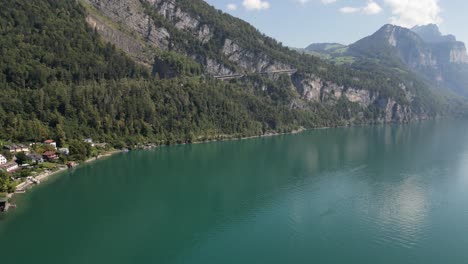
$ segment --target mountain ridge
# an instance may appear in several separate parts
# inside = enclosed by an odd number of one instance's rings
[[[424,26],[418,26],[410,29],[389,24],[387,24],[373,34],[347,46],[348,50],[344,54],[333,54],[333,52],[321,51],[322,54],[326,54],[332,58],[346,55],[363,60],[370,59],[377,59],[382,63],[390,67],[397,67],[403,70],[408,70],[413,72],[426,81],[439,89],[448,90],[463,96],[468,96],[468,79],[464,76],[468,69],[468,57],[465,44],[456,40],[455,36],[451,35],[443,36],[436,25],[432,24]]]
[[[0,139],[36,142],[46,138],[56,138],[59,144],[72,140],[91,137],[120,145],[133,145],[139,142],[154,142],[158,144],[182,143],[229,137],[240,137],[292,131],[300,127],[336,126],[369,123],[410,122],[449,114],[446,101],[409,75],[377,69],[337,66],[317,58],[292,51],[275,40],[261,33],[248,23],[217,10],[201,0],[127,0],[68,0],[59,2],[40,0],[34,3],[12,0],[1,9],[0,21],[4,56],[0,62],[0,80],[3,92],[0,96],[0,123],[4,128],[0,133]],[[217,74],[239,74],[243,77],[223,82],[213,77]],[[298,69],[293,74],[259,74],[284,69]],[[22,47],[23,52],[17,52],[17,47]],[[18,65],[12,61],[24,61]]]
[[[303,76],[302,84],[314,82],[314,80],[303,80],[309,78],[313,78],[324,84],[331,80],[321,80],[329,78],[322,69],[328,68],[333,72],[341,72],[350,76],[332,77],[338,80],[353,80],[352,75],[363,75],[360,71],[343,70],[327,64],[311,57],[305,59],[300,57],[300,54],[291,51],[274,40],[262,34],[250,25],[238,19],[214,9],[202,1],[166,1],[162,0],[140,1],[130,1],[126,8],[116,5],[112,6],[112,1],[104,1],[86,0],[93,8],[98,9],[103,14],[118,14],[120,10],[132,10],[134,3],[143,5],[151,22],[159,25],[155,28],[166,30],[171,33],[166,35],[186,34],[197,37],[200,44],[191,44],[197,46],[210,50],[210,57],[202,54],[186,52],[183,48],[173,47],[177,51],[195,59],[198,63],[202,64],[208,73],[212,75],[224,75],[240,73],[254,73],[295,68],[299,69],[297,76]],[[311,100],[307,95],[309,90],[315,89],[309,85],[304,90],[301,85],[295,89],[300,92],[302,99]],[[348,82],[346,83],[337,83],[337,87],[346,86],[355,86],[359,90],[360,82]],[[393,93],[399,90],[399,86],[395,84],[396,89],[388,88]],[[104,2],[108,4],[98,6],[97,2]],[[370,89],[377,89],[379,85],[373,85]],[[319,99],[314,97],[314,102],[323,102]],[[126,17],[123,12],[117,17]],[[167,43],[171,43],[171,37],[168,37]],[[173,21],[169,26],[166,21]],[[138,11],[132,11],[133,14],[138,14]],[[323,91],[323,84],[319,89]],[[145,16],[144,12],[140,15]]]

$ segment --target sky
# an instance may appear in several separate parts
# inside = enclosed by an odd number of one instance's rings
[[[466,13],[468,9],[468,0],[462,0],[204,0],[216,8],[247,21],[264,33],[291,47],[303,48],[312,43],[327,42],[335,42],[345,44],[349,44],[373,33],[385,24],[393,24],[410,28],[416,25],[423,25],[431,23],[438,24],[443,34],[453,34],[461,41],[468,42],[468,17]]]

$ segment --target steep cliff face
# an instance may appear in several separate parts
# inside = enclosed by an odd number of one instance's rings
[[[154,62],[154,58],[159,52],[170,50],[186,56],[203,65],[205,73],[209,75],[229,75],[239,73],[245,74],[260,73],[290,69],[294,69],[295,65],[286,60],[277,59],[283,56],[281,50],[267,51],[273,45],[266,43],[269,39],[262,37],[253,37],[249,41],[237,39],[235,33],[222,32],[223,28],[213,22],[210,17],[203,17],[190,8],[191,1],[171,0],[81,0],[89,10],[87,20],[88,24],[99,32],[104,39],[114,44],[138,61],[150,67]],[[292,74],[292,87],[299,96],[290,106],[320,103],[333,108],[341,99],[355,104],[364,110],[372,106],[381,110],[382,115],[377,119],[383,122],[399,122],[422,118],[412,113],[410,103],[406,102],[400,102],[395,98],[391,98],[372,91],[354,87],[347,87],[337,84],[331,80],[322,79],[312,74]],[[401,54],[411,63],[435,64],[434,60],[429,54],[427,58],[420,54],[427,54],[418,50]],[[391,45],[396,47],[405,46],[406,43],[398,41],[399,30],[388,26],[379,37],[384,38]],[[213,15],[212,10],[204,3],[197,3],[204,6],[208,16]],[[250,41],[255,44],[255,48],[251,47]],[[281,54],[274,58],[271,54]],[[224,17],[230,19],[235,19],[231,17]],[[262,86],[257,89],[262,90]]]
[[[447,88],[459,95],[468,97],[468,75],[466,74],[468,71],[468,56],[465,44],[463,42],[457,41],[456,37],[452,35],[442,35],[437,25],[431,25],[421,26],[413,28],[412,31],[419,35],[424,40],[438,62],[434,67],[422,67],[416,68],[420,74],[422,74],[427,78],[435,83],[439,87]]]
[[[457,41],[456,37],[452,35],[442,35],[437,25],[433,24],[423,26],[417,26],[412,28],[411,31],[415,33],[426,43],[437,58],[439,64],[446,64],[451,63],[460,64],[464,64],[468,63],[468,55],[466,50],[465,43]]]
[[[468,57],[465,45],[464,43],[456,41],[451,42],[443,42],[427,43],[430,49],[437,62],[435,66],[442,66],[450,64],[468,64]]]
[[[341,99],[346,99],[351,102],[359,104],[363,108],[367,107],[376,101],[378,94],[367,90],[360,90],[353,88],[341,86],[331,82],[324,81],[319,78],[312,76],[303,77],[299,76],[293,76],[293,83],[300,93],[303,99],[312,102],[317,102],[329,104],[336,104],[337,101]]]
[[[384,65],[391,68],[399,68],[405,71],[411,71],[427,82],[432,86],[439,88],[449,90],[463,96],[468,97],[468,77],[466,74],[468,71],[468,54],[464,43],[457,41],[456,37],[452,35],[442,35],[437,25],[431,24],[432,25],[420,26],[409,29],[392,25],[386,25],[370,36],[366,37],[347,47],[342,47],[338,48],[339,53],[334,49],[316,49],[316,51],[333,61],[340,61],[336,58],[350,56],[360,63],[369,59],[373,61],[378,60],[380,64]],[[320,47],[324,45],[314,45]]]
[[[435,67],[438,63],[437,58],[430,49],[418,35],[408,29],[392,25],[386,25],[372,35],[356,42],[350,46],[351,51],[358,54],[362,54],[375,55],[387,57],[395,57],[400,59],[405,64],[411,68],[426,67]]]
[[[443,36],[436,25],[432,25],[416,27],[411,30],[409,29],[392,25],[386,25],[372,35],[361,40],[349,46],[355,53],[362,54],[392,56],[399,58],[404,63],[413,69],[428,67],[437,68],[451,63],[464,64],[468,63],[468,55],[464,43],[456,41],[455,37],[451,35]]]
[[[151,55],[156,54],[155,50],[174,50],[193,58],[198,62],[206,66],[207,73],[214,75],[226,75],[238,72],[246,73],[271,71],[291,68],[288,65],[272,60],[262,53],[254,53],[242,47],[234,40],[227,38],[223,40],[223,45],[220,51],[225,57],[226,61],[204,54],[198,53],[180,46],[176,37],[171,35],[170,30],[162,25],[161,21],[156,21],[154,16],[148,13],[148,9],[153,10],[154,14],[164,19],[164,23],[168,24],[176,30],[193,38],[191,45],[195,42],[198,46],[202,47],[209,44],[213,37],[214,28],[202,22],[200,17],[195,17],[180,7],[177,1],[157,0],[130,0],[126,1],[114,0],[83,0],[96,12],[89,12],[88,23],[100,33],[107,40],[128,53],[141,62],[147,64],[151,63]]]
[[[154,62],[154,57],[157,50],[167,50],[169,45],[170,34],[164,27],[156,28],[153,21],[146,13],[140,1],[131,1],[109,0],[105,1],[97,0],[81,0],[90,12],[88,12],[87,20],[88,24],[100,34],[103,38],[128,54],[137,61],[151,67]]]
[[[460,42],[457,42],[452,44],[449,50],[450,50],[449,56],[449,62],[452,63],[464,64],[468,64],[468,57],[466,48],[464,43]]]
[[[403,104],[399,102],[394,98],[382,96],[377,92],[349,87],[339,86],[331,82],[324,81],[319,78],[312,76],[303,77],[297,76],[293,76],[293,83],[300,93],[301,97],[306,101],[318,103],[322,103],[333,106],[337,104],[339,100],[347,100],[360,106],[362,110],[372,106],[379,108],[382,112],[382,116],[377,119],[378,122],[386,123],[395,122],[409,122],[413,120],[424,120],[430,117],[423,109],[417,109],[421,112],[417,114],[413,112],[411,106],[415,97],[407,88],[403,83],[394,88],[400,90],[404,93],[407,103]]]
[[[435,24],[427,24],[429,25],[416,26],[410,29],[414,32],[427,43],[451,42],[455,42],[456,41],[456,37],[452,35],[445,35],[445,36],[440,32],[439,27]]]
[[[278,62],[271,59],[266,55],[262,53],[256,54],[247,50],[247,49],[241,47],[234,41],[230,39],[226,39],[222,48],[222,52],[228,60],[234,63],[239,66],[243,71],[248,72],[264,72],[282,70],[287,69],[291,69],[292,67],[283,63]]]

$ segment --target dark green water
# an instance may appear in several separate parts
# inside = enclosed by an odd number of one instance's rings
[[[401,126],[362,127],[311,131],[297,135],[199,145],[170,147],[122,154],[65,173],[19,198],[20,208],[0,219],[0,243],[1,263],[29,264],[104,263],[337,263],[457,263],[468,263],[468,124],[452,121],[441,121]]]

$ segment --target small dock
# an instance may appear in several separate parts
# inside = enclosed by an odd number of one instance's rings
[[[9,210],[13,208],[14,209],[18,208],[17,207],[17,205],[16,204],[12,204],[7,202],[3,208],[3,212],[7,212]],[[1,212],[1,207],[0,210]]]
[[[9,208],[8,197],[0,197],[0,212],[6,212]]]

